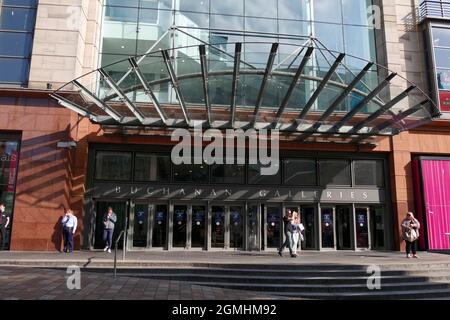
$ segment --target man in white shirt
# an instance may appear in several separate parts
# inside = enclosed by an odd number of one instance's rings
[[[77,226],[77,218],[73,215],[73,211],[70,209],[68,209],[63,219],[62,220],[63,229],[64,245],[64,252],[68,253],[72,253],[73,251],[74,246],[73,235],[75,234]]]
[[[0,250],[4,249],[6,244],[6,230],[8,227],[10,222],[10,218],[6,213],[6,207],[4,203],[0,203]]]

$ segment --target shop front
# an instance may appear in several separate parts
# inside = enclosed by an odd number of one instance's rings
[[[202,165],[172,165],[169,154],[155,146],[119,146],[95,145],[90,148],[90,158],[89,187],[85,199],[85,215],[90,222],[90,229],[86,236],[85,242],[90,249],[100,249],[104,247],[102,221],[108,207],[112,207],[118,218],[114,238],[126,229],[128,250],[199,250],[218,251],[222,250],[273,251],[280,247],[284,239],[282,216],[289,210],[298,212],[305,227],[305,239],[301,245],[302,250],[354,250],[391,249],[392,225],[386,179],[387,162],[382,156],[321,154],[316,153],[286,154],[281,158],[281,167],[277,175],[269,177],[257,175],[255,168],[251,165],[236,166]]]

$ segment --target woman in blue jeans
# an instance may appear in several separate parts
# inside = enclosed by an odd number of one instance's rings
[[[109,207],[103,221],[104,225],[104,230],[103,239],[105,242],[105,246],[104,251],[108,251],[108,253],[111,253],[112,241],[112,239],[114,231],[115,224],[117,220],[117,216],[116,215],[111,207]]]

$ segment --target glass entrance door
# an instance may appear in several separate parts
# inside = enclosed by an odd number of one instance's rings
[[[348,206],[336,206],[336,227],[337,249],[340,250],[348,250],[352,249],[352,226],[353,228],[352,219],[352,207]]]
[[[130,214],[130,224],[133,226],[131,231],[132,243],[132,247],[137,248],[147,248],[149,245],[148,241],[149,227],[149,214],[150,216],[149,204],[141,204],[137,203],[134,207],[134,214]]]
[[[191,247],[196,248],[204,248],[206,244],[206,206],[193,205],[192,208],[192,219],[191,242]]]
[[[173,219],[172,242],[172,247],[177,248],[186,248],[187,242],[187,209],[188,209],[186,205],[174,205],[173,214]]]
[[[152,247],[161,248],[167,248],[167,226],[168,214],[167,205],[154,205],[154,208],[152,222]]]
[[[259,224],[260,214],[260,205],[249,204],[247,212],[247,250],[251,251],[260,250],[260,236],[259,232],[260,228],[259,229],[260,222]]]
[[[244,221],[244,206],[230,206],[230,248],[237,249],[243,249]]]
[[[384,232],[385,228],[385,218],[384,220],[385,212],[384,207],[380,206],[370,206],[370,219],[371,247],[374,249],[385,249],[385,239],[384,241],[385,236]]]
[[[365,208],[357,207],[356,209],[355,207],[355,212],[356,222],[355,220],[356,228],[356,244],[358,249],[368,249],[370,248],[369,237],[369,224],[368,220],[369,212],[369,208]]]
[[[321,244],[323,249],[333,249],[335,248],[334,231],[334,208],[332,207],[322,207],[321,210],[321,232],[322,242]]]
[[[105,246],[105,242],[103,239],[104,227],[103,220],[108,211],[108,208],[111,207],[117,218],[115,225],[113,236],[113,247],[115,241],[122,230],[124,230],[126,218],[128,214],[128,203],[125,201],[120,202],[116,201],[100,200],[95,201],[96,215],[95,225],[94,248],[97,249],[103,249]],[[118,247],[121,248],[123,247],[123,243],[121,240]]]
[[[278,248],[281,246],[282,236],[282,216],[281,207],[278,205],[268,205],[266,210],[266,248]]]
[[[305,228],[304,235],[304,240],[302,243],[302,250],[312,250],[316,249],[316,208],[313,206],[301,206],[301,221]]]
[[[225,248],[225,235],[226,231],[225,226],[225,222],[226,206],[214,206],[214,204],[211,208],[212,215],[211,224],[211,248]]]

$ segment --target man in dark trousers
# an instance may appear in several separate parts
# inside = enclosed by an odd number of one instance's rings
[[[72,210],[68,209],[63,219],[62,220],[63,229],[64,247],[64,252],[68,253],[72,253],[74,249],[74,245],[73,236],[75,234],[77,227],[77,219],[73,214]]]
[[[288,246],[291,257],[295,257],[293,253],[292,242],[291,222],[293,221],[293,216],[291,210],[287,210],[287,211],[283,218],[284,228],[284,233],[286,240],[278,251],[278,253],[281,257],[283,251],[286,246],[287,248]]]
[[[0,203],[0,250],[1,250],[5,249],[6,243],[6,230],[8,227],[10,222],[10,218],[6,213],[6,207],[4,203]]]

